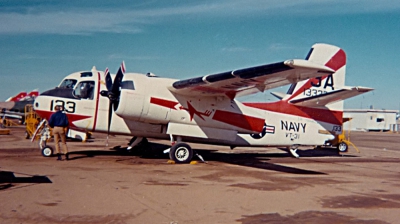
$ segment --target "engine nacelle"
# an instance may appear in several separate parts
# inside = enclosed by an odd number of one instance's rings
[[[125,119],[155,124],[167,124],[170,120],[171,109],[150,104],[150,97],[148,94],[144,94],[135,90],[123,89],[121,92],[120,98],[119,105],[115,113],[119,116]]]
[[[122,118],[136,121],[140,121],[143,112],[144,102],[144,95],[138,92],[138,91],[126,89],[122,89],[121,92],[119,100],[119,104],[117,109],[115,112],[118,116],[122,117]]]

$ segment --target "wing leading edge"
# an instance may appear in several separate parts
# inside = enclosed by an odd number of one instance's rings
[[[227,96],[232,99],[236,97],[247,95],[289,84],[312,78],[334,73],[336,71],[324,65],[322,65],[311,61],[299,59],[294,59],[281,62],[242,69],[216,74],[212,74],[194,78],[176,81],[169,87],[170,91],[181,95],[198,96]]]

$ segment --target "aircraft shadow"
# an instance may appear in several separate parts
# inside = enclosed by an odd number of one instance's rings
[[[52,182],[48,177],[44,176],[37,176],[37,175],[25,177],[16,177],[13,172],[7,171],[0,171],[0,190],[5,190],[14,186],[14,184],[21,183],[32,183],[36,184],[41,183],[52,183]]]
[[[249,167],[261,169],[294,174],[313,175],[326,175],[326,173],[310,170],[301,169],[267,162],[273,158],[287,158],[292,157],[287,153],[229,153],[219,152],[218,150],[202,149],[195,149],[195,153],[197,153],[203,157],[205,161],[213,161]],[[136,156],[147,159],[169,159],[169,155],[162,152],[171,146],[168,145],[156,143],[148,143],[147,147],[138,147],[129,151],[126,147],[119,146],[112,148],[108,151],[102,150],[87,150],[71,152],[70,155],[70,160],[74,160],[91,157],[104,156]],[[304,150],[298,151],[301,157],[311,157],[334,156],[341,156],[336,150],[326,149],[311,149],[309,150]],[[195,154],[192,160],[200,160]],[[294,157],[293,160],[297,160]]]
[[[269,162],[267,162],[273,158],[289,158],[290,156],[283,153],[229,153],[224,153],[216,151],[202,149],[198,150],[197,148],[196,152],[202,156],[205,161],[216,161],[231,164],[248,167],[274,171],[288,173],[292,174],[313,175],[325,175],[327,174],[322,172],[316,171],[303,169],[281,165]],[[297,160],[294,157],[293,160]]]

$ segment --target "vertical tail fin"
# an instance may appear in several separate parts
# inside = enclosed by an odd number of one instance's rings
[[[306,59],[326,66],[331,68],[336,71],[334,74],[321,77],[314,78],[302,81],[291,85],[287,93],[288,94],[283,100],[290,102],[291,101],[298,101],[305,98],[316,97],[319,95],[326,94],[344,86],[345,82],[346,59],[346,55],[344,51],[338,47],[332,45],[324,44],[316,44],[312,46],[312,47],[306,58]],[[334,103],[326,105],[326,107],[332,110],[343,111],[343,101],[339,101]]]
[[[10,97],[5,101],[7,102],[11,101],[15,102],[19,101],[23,98],[27,96],[27,93],[25,92],[21,92],[16,95],[11,97]]]

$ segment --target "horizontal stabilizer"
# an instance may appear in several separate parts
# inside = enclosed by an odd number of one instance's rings
[[[299,106],[314,107],[323,107],[328,104],[343,100],[349,98],[368,92],[373,90],[373,88],[363,87],[343,87],[343,88],[332,91],[322,94],[299,99],[295,100],[290,100],[289,103],[294,104]]]
[[[287,95],[287,94],[279,92],[271,92],[272,95],[279,99],[282,99],[286,97]]]

